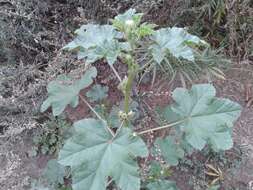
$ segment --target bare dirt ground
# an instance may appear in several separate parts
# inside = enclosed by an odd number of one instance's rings
[[[253,179],[253,120],[253,91],[252,87],[253,75],[253,65],[247,64],[235,65],[227,74],[227,80],[222,83],[217,83],[217,87],[220,89],[219,92],[221,96],[227,97],[238,102],[242,105],[243,109],[241,116],[234,129],[234,142],[240,145],[245,152],[245,157],[243,163],[234,176],[230,180],[231,183],[238,183],[242,182],[248,185]]]

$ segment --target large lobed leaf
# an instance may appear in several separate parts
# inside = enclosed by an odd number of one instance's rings
[[[62,75],[55,80],[50,82],[47,87],[48,94],[48,98],[44,101],[41,107],[41,111],[43,112],[47,110],[51,105],[52,107],[53,115],[56,116],[60,115],[64,110],[68,104],[72,106],[72,107],[76,107],[78,104],[78,99],[79,99],[78,95],[81,89],[85,88],[92,84],[93,80],[97,75],[97,71],[95,67],[90,67],[85,73],[80,80],[76,81],[73,83],[70,78],[69,79],[66,75]]]
[[[70,50],[78,49],[78,59],[84,59],[88,64],[96,61],[100,59],[105,58],[109,64],[113,64],[117,59],[117,58],[123,50],[127,50],[130,48],[128,43],[124,42],[119,42],[118,39],[123,37],[121,33],[115,30],[114,26],[108,25],[99,25],[87,24],[89,25],[84,25],[79,29],[75,32],[77,36],[74,40],[63,48]]]
[[[184,89],[182,88],[178,88],[174,91],[172,96],[175,102],[176,103],[171,106],[166,107],[163,111],[163,117],[169,122],[179,121],[182,120],[182,123],[178,125],[181,131],[185,133],[185,137],[187,142],[195,148],[201,150],[207,143],[211,145],[214,150],[225,150],[229,149],[233,146],[233,142],[231,136],[231,129],[234,123],[240,115],[241,109],[240,105],[229,100],[225,99],[216,98],[215,95],[216,92],[214,87],[210,84],[201,84],[199,85],[193,85],[191,90]],[[173,119],[169,116],[173,115]]]
[[[74,32],[77,34],[77,37],[71,42],[64,47],[64,49],[67,49],[72,50],[77,48],[81,48],[88,49],[97,46],[102,46],[105,41],[111,41],[115,39],[116,38],[120,38],[122,35],[114,29],[114,27],[110,25],[102,25],[86,24],[88,25],[83,25],[78,29]]]
[[[108,178],[110,176],[122,190],[140,190],[140,178],[138,172],[138,164],[134,159],[138,156],[147,157],[148,151],[144,142],[138,137],[132,136],[132,131],[128,128],[123,128],[116,137],[112,138],[111,134],[105,129],[105,123],[101,121],[93,119],[85,119],[75,123],[74,128],[76,132],[72,138],[68,139],[59,154],[59,161],[62,165],[71,166],[73,171],[72,175],[73,183],[73,190],[105,190]]]
[[[150,47],[152,55],[154,60],[159,64],[164,60],[165,56],[169,53],[175,57],[177,58],[181,58],[186,59],[190,61],[194,61],[194,51],[190,44],[195,44],[197,45],[203,43],[201,44],[205,44],[207,43],[196,36],[190,34],[183,28],[174,27],[170,28],[163,28],[158,30],[153,34],[152,39],[155,43]]]

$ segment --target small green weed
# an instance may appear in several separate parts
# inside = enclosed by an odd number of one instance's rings
[[[36,133],[34,137],[33,136],[33,141],[35,145],[33,148],[32,155],[35,156],[40,153],[45,155],[50,154],[48,155],[52,155],[55,154],[56,156],[63,145],[65,137],[66,138],[70,135],[69,132],[70,127],[71,129],[71,124],[67,123],[64,119],[58,118],[50,118],[48,121],[43,124],[42,129],[41,131],[40,129],[40,133]]]

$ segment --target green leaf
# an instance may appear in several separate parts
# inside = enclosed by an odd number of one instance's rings
[[[171,176],[172,172],[172,170],[170,170],[169,166],[165,165],[153,160],[152,162],[151,160],[149,172],[148,175],[149,173],[149,177],[148,179],[150,182],[158,179],[164,179],[170,176]]]
[[[32,186],[30,190],[52,190],[54,189],[45,186],[45,185],[37,183],[33,183],[35,184],[32,184]]]
[[[126,50],[126,51],[130,49],[130,47],[127,42],[119,42],[115,40],[109,41],[106,40],[102,45],[98,46],[96,46],[96,48],[89,49],[81,51],[78,52],[78,59],[85,59],[86,63],[92,63],[100,59],[105,58],[107,62],[111,65],[114,64],[121,52],[121,51]]]
[[[207,143],[210,144],[215,151],[220,150],[226,150],[232,147],[233,143],[230,132],[234,122],[236,121],[240,114],[241,110],[241,106],[227,99],[216,98],[215,95],[216,92],[214,87],[210,84],[201,84],[199,85],[193,85],[191,90],[184,89],[182,88],[178,88],[173,92],[172,96],[175,102],[173,105],[166,108],[163,116],[165,117],[170,113],[174,113],[174,120],[183,121],[179,126],[181,131],[184,132],[186,141],[192,146],[197,149],[201,150]],[[170,117],[166,120],[171,123]]]
[[[189,34],[185,29],[176,27],[171,27],[173,28],[166,28],[160,29],[156,31],[155,32],[152,37],[154,44],[150,47],[152,55],[155,61],[159,64],[161,63],[167,54],[168,53],[179,59],[180,58],[186,59],[190,61],[194,61],[194,51],[192,47],[189,45],[194,44],[207,44],[207,43],[196,36]]]
[[[153,182],[148,184],[147,186],[148,190],[179,190],[176,185],[175,182],[167,180],[158,180],[160,181]]]
[[[178,164],[178,160],[183,158],[184,156],[184,150],[178,145],[180,144],[175,143],[175,139],[173,137],[169,136],[164,139],[161,138],[157,138],[155,142],[155,145],[159,147],[160,150],[162,155],[167,163],[171,165],[175,166]]]
[[[136,33],[137,31],[137,36],[140,38],[150,35],[154,34],[155,30],[154,32],[154,27],[157,25],[144,23],[139,26],[141,27],[138,27]]]
[[[64,49],[72,50],[78,48],[88,49],[91,48],[98,46],[103,46],[103,43],[106,41],[111,41],[115,39],[115,38],[119,38],[122,37],[122,34],[116,31],[114,27],[110,25],[98,25],[88,24],[82,26],[74,32],[77,34],[77,37],[71,42],[64,47]]]
[[[221,185],[213,185],[215,186],[211,186],[206,190],[219,190],[220,186]]]
[[[143,16],[143,13],[136,13],[136,10],[134,9],[130,9],[125,12],[125,13],[117,15],[112,21],[114,27],[115,26],[118,30],[123,31],[124,31],[129,28],[126,27],[130,27],[127,25],[127,21],[133,21],[135,26],[138,26],[140,24],[142,16]]]
[[[101,121],[93,119],[84,119],[73,124],[76,132],[72,138],[68,139],[59,154],[59,161],[62,165],[71,166],[72,170],[73,190],[83,190],[84,186],[88,190],[105,190],[108,178],[110,176],[122,190],[140,190],[140,178],[138,172],[138,164],[134,158],[138,156],[146,157],[148,153],[148,151],[143,141],[138,137],[132,136],[132,131],[128,128],[123,128],[116,137],[112,138],[111,134],[106,129],[105,123]]]
[[[125,13],[117,15],[114,19],[122,22],[125,22],[129,20],[132,20],[140,22],[140,20],[143,15],[143,13],[136,13],[136,10],[131,8],[129,9],[125,12]]]
[[[108,87],[106,86],[102,86],[98,84],[99,85],[94,85],[86,94],[86,95],[90,100],[91,101],[93,102],[102,100],[108,96]]]
[[[151,161],[150,166],[149,175],[151,175],[153,177],[159,177],[161,175],[161,171],[164,169],[162,168],[160,163],[156,161]]]
[[[117,106],[113,105],[113,106],[109,114],[108,118],[108,122],[110,126],[110,127],[114,128],[118,128],[120,126],[121,122],[120,118],[119,117],[119,112],[121,109]]]
[[[122,33],[116,31],[114,27],[110,25],[97,25],[87,24],[89,25],[84,25],[79,29],[75,32],[77,36],[74,40],[64,47],[64,49],[71,50],[78,49],[78,59],[85,59],[87,64],[92,63],[100,59],[105,58],[109,64],[113,64],[117,59],[121,52],[130,49],[130,45],[126,42],[120,42],[116,40],[123,37]]]
[[[53,115],[56,116],[60,115],[64,110],[68,104],[72,106],[72,107],[76,107],[78,104],[78,95],[81,89],[85,88],[92,84],[93,80],[97,75],[97,71],[95,67],[90,67],[85,73],[80,80],[73,82],[65,75],[59,76],[56,80],[49,83],[47,89],[48,93],[48,97],[43,103],[41,107],[41,112],[47,111],[46,110],[52,105]]]
[[[58,160],[52,159],[47,164],[47,166],[44,171],[43,175],[47,180],[47,182],[51,185],[53,185],[64,184],[65,168],[56,161]]]

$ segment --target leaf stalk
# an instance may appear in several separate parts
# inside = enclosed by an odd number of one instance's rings
[[[122,80],[120,76],[119,75],[119,74],[113,65],[109,64],[115,75],[119,81],[120,82],[122,82]]]
[[[186,121],[186,119],[182,119],[184,120],[180,120],[166,125],[155,128],[150,129],[142,131],[137,133],[139,135],[141,135],[151,132],[163,129],[175,126],[182,123]]]
[[[107,129],[114,138],[115,134],[110,128],[107,124],[107,122],[95,111],[89,103],[83,96],[79,95],[79,97],[81,100],[82,101],[86,104],[89,108],[98,118],[99,119],[104,122],[106,122],[106,127]]]

